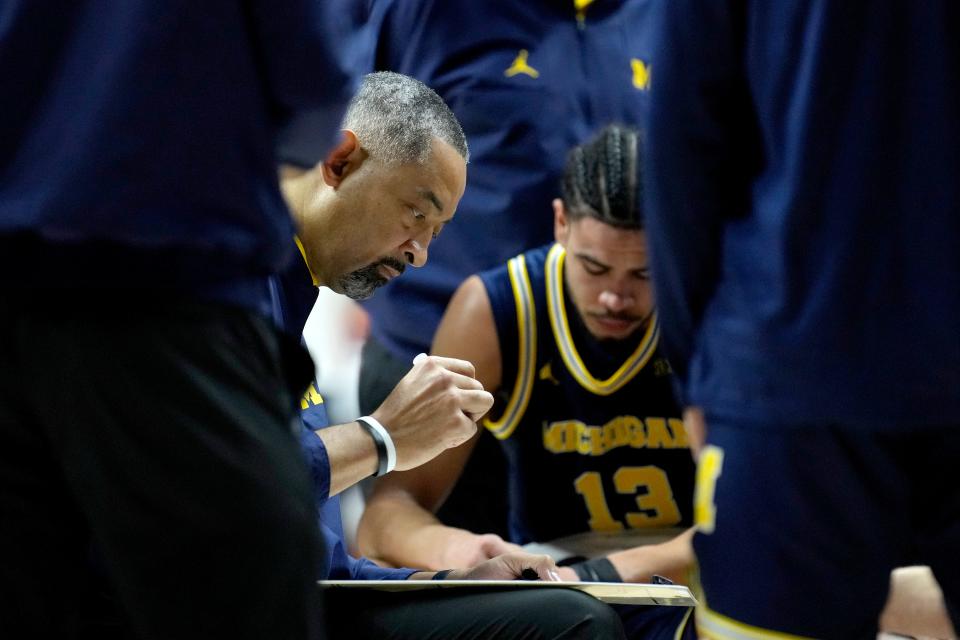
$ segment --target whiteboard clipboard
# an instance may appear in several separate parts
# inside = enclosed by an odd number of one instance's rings
[[[393,592],[408,592],[420,590],[461,588],[478,589],[568,588],[584,592],[606,603],[619,604],[673,606],[693,607],[698,603],[687,587],[676,585],[628,583],[550,582],[546,581],[502,580],[321,580],[319,586],[326,588],[368,589]]]

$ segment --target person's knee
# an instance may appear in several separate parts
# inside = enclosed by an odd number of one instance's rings
[[[582,592],[566,589],[552,589],[542,610],[556,620],[556,634],[549,637],[566,640],[571,639],[619,639],[626,638],[620,618],[612,607]]]

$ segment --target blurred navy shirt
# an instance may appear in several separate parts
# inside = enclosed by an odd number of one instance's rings
[[[278,188],[274,149],[276,129],[296,109],[313,109],[325,140],[330,140],[351,90],[346,73],[338,67],[322,4],[312,0],[282,2],[209,0],[200,4],[185,0],[6,0],[0,10],[0,271],[4,284],[75,286],[160,286],[265,309],[268,302],[264,276],[281,269],[291,255],[292,224]]]
[[[648,228],[664,343],[688,402],[724,418],[779,424],[838,423],[874,428],[953,424],[960,412],[960,6],[952,0],[892,1],[769,0],[748,3],[725,0],[669,0],[655,50],[657,76],[651,99],[647,152]]]

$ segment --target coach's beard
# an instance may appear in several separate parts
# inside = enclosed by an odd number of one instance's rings
[[[379,273],[379,268],[386,265],[397,271],[398,275],[404,272],[406,265],[401,261],[391,257],[385,257],[373,263],[341,277],[338,282],[339,292],[355,300],[364,300],[370,298],[376,289],[386,284],[389,280]]]

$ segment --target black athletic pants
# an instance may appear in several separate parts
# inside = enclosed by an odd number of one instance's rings
[[[0,638],[71,638],[89,635],[99,573],[118,600],[123,631],[116,636],[147,638],[301,639],[318,636],[319,598],[313,585],[320,544],[309,480],[291,428],[299,393],[312,374],[298,345],[286,344],[265,319],[245,311],[218,305],[179,300],[156,292],[114,292],[0,291]]]
[[[502,591],[490,590],[444,588],[402,593],[346,589],[328,589],[325,598],[327,606],[332,613],[328,629],[332,640],[620,640],[625,637],[620,619],[613,608],[581,592],[556,588],[528,588]]]

